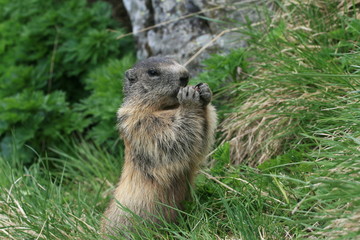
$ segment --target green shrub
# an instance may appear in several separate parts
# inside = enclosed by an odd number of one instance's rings
[[[90,74],[92,70],[105,64],[111,59],[120,58],[132,50],[130,40],[116,40],[114,33],[107,30],[110,28],[122,31],[115,21],[111,19],[111,9],[109,4],[100,1],[89,5],[86,0],[53,1],[45,0],[31,0],[27,1],[15,0],[1,0],[0,18],[0,150],[2,155],[8,156],[14,153],[13,149],[20,149],[25,144],[29,145],[29,150],[19,152],[29,163],[33,151],[41,152],[52,144],[58,144],[59,136],[68,136],[75,131],[80,132],[87,127],[96,123],[93,118],[85,117],[84,112],[74,111],[74,104],[78,104],[82,100],[86,102],[94,101],[94,95],[90,95],[92,100],[85,101],[93,87],[83,87],[87,84],[86,79],[88,75],[92,78],[96,73]],[[93,114],[89,110],[86,114]]]
[[[88,139],[93,139],[96,143],[101,145],[106,144],[110,146],[116,143],[118,138],[118,134],[115,128],[116,124],[116,111],[119,107],[123,98],[122,91],[123,73],[134,64],[135,60],[134,56],[130,54],[124,57],[120,60],[112,59],[107,64],[92,71],[85,80],[86,85],[85,89],[91,92],[90,96],[82,101],[76,108],[76,109],[84,114],[84,119],[87,119],[90,124],[97,124],[89,130],[87,136]]]
[[[232,51],[226,55],[221,55],[215,54],[210,57],[202,62],[205,66],[206,71],[203,72],[196,77],[196,81],[200,82],[204,81],[209,84],[210,88],[217,91],[228,83],[235,82],[242,80],[245,75],[243,74],[249,71],[248,67],[247,54],[245,49],[240,48]]]

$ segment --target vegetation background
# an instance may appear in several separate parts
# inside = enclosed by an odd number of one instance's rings
[[[359,42],[360,38],[359,1],[285,1],[277,1],[274,12],[258,10],[265,21],[241,26],[233,21],[234,31],[242,31],[250,46],[212,56],[203,62],[205,70],[192,81],[207,82],[214,91],[220,122],[216,146],[209,162],[199,174],[193,194],[193,201],[187,203],[178,224],[165,223],[154,228],[150,223],[129,234],[134,239],[358,239],[360,235],[360,96],[359,82],[360,66]],[[115,39],[119,34],[127,32],[111,15],[111,6],[101,0],[90,4],[83,0],[54,1],[38,0],[0,0],[0,239],[99,239],[99,221],[120,173],[124,151],[115,129],[115,113],[122,100],[122,73],[135,62],[133,42],[131,38]]]

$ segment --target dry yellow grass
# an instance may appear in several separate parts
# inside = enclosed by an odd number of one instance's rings
[[[260,94],[255,95],[250,98],[224,121],[221,125],[221,130],[224,134],[225,141],[229,141],[231,158],[233,164],[245,164],[251,166],[256,166],[261,163],[282,151],[283,146],[292,136],[285,135],[295,124],[294,119],[288,116],[291,113],[306,110],[307,106],[286,106],[286,102],[293,98],[303,99],[315,97],[317,93],[311,94],[305,93],[299,96],[297,93],[290,93],[284,89],[278,89],[272,94],[278,97],[272,98]]]

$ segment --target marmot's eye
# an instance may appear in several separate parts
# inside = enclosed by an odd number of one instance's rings
[[[153,77],[161,75],[160,74],[160,72],[158,70],[154,69],[149,69],[147,72],[150,77]]]

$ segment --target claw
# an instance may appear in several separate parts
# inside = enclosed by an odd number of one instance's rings
[[[195,85],[194,89],[199,92],[201,93],[201,89],[200,88],[203,84],[204,83],[200,83],[196,85]]]

